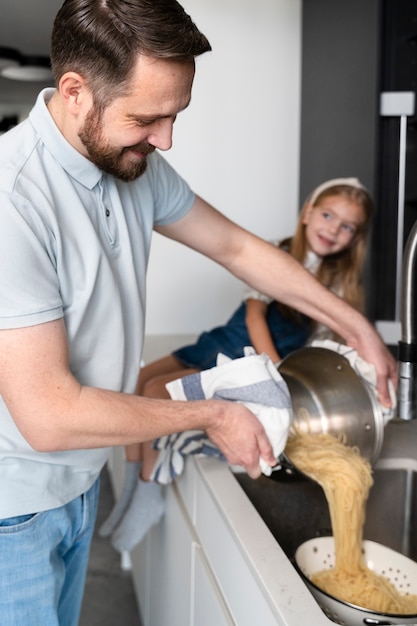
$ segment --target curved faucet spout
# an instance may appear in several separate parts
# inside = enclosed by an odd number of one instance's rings
[[[402,283],[401,318],[402,335],[399,344],[399,351],[398,414],[401,419],[411,420],[417,417],[416,408],[417,349],[414,314],[414,281],[417,251],[417,220],[408,236],[404,254]]]

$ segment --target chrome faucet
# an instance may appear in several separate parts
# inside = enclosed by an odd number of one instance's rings
[[[416,399],[417,395],[417,346],[414,315],[415,311],[414,302],[414,278],[416,266],[417,240],[417,220],[408,237],[404,253],[402,283],[401,308],[401,339],[398,352],[399,369],[398,390],[398,417],[405,420],[415,419],[417,415]]]

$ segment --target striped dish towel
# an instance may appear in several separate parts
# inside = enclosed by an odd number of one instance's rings
[[[264,354],[258,355],[250,348],[245,350],[245,356],[232,361],[223,355],[219,355],[216,367],[167,383],[166,387],[173,400],[201,400],[214,398],[244,403],[247,408],[253,412],[263,425],[270,441],[277,461],[285,447],[292,414],[291,401],[287,386],[269,358]],[[226,460],[219,449],[214,445],[203,431],[192,430],[159,438],[154,444],[159,453],[151,479],[162,484],[168,484],[183,471],[185,456],[191,454],[206,455]],[[264,474],[269,475],[273,469],[260,458],[260,468]]]

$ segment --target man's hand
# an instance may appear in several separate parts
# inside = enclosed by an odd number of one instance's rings
[[[251,478],[258,478],[261,473],[259,462],[261,458],[272,467],[276,465],[277,461],[273,455],[272,447],[261,423],[244,405],[235,402],[217,401],[208,400],[209,404],[215,402],[218,406],[217,417],[214,423],[204,429],[207,435],[218,447],[230,463],[243,466]]]
[[[392,403],[388,387],[388,381],[392,382],[395,390],[397,389],[398,381],[398,374],[397,363],[393,356],[383,342],[379,335],[375,331],[368,336],[361,336],[361,339],[357,346],[353,346],[364,360],[370,363],[374,364],[377,376],[377,389],[379,402],[386,407],[391,407]]]

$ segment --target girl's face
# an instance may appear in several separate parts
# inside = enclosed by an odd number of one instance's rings
[[[323,257],[341,252],[355,243],[360,235],[359,230],[365,219],[363,208],[344,195],[325,196],[316,206],[307,205],[302,223],[306,225],[305,232],[308,248],[319,256]]]

